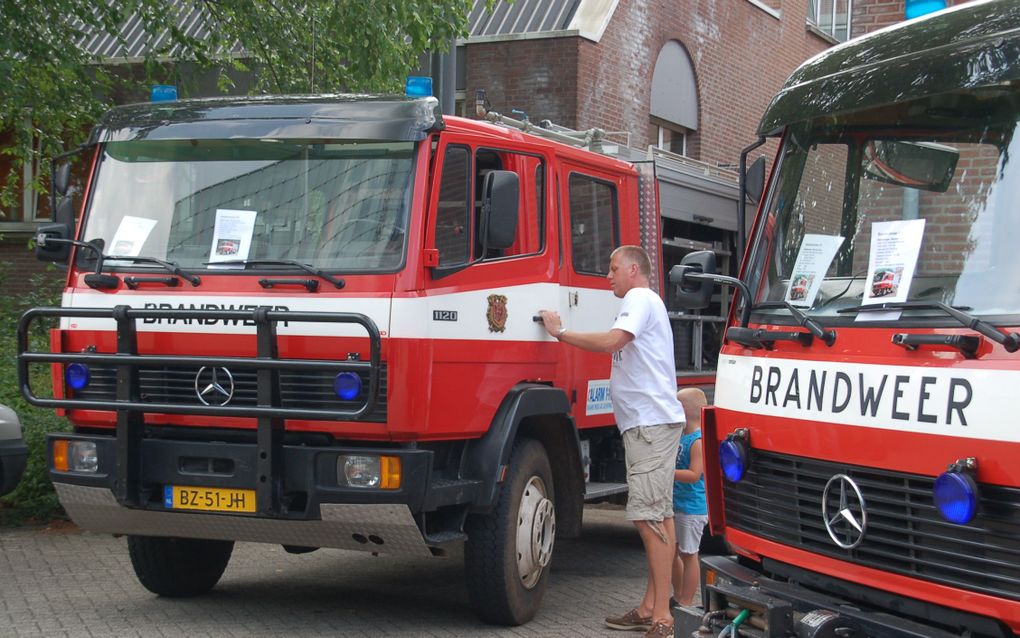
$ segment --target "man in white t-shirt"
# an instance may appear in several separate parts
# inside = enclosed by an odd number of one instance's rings
[[[584,333],[566,330],[556,312],[540,311],[547,332],[562,342],[592,352],[612,353],[613,363],[610,383],[614,415],[622,436],[626,453],[628,489],[627,518],[635,523],[643,542],[650,568],[646,591],[640,606],[621,616],[605,618],[608,627],[624,630],[646,630],[649,637],[674,635],[669,605],[675,537],[672,498],[674,466],[685,419],[682,406],[676,399],[677,388],[672,334],[665,306],[661,298],[649,288],[651,265],[647,251],[637,246],[621,246],[612,253],[608,278],[615,295],[624,299],[611,330],[599,333]]]

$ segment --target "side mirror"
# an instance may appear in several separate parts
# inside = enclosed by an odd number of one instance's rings
[[[56,206],[53,213],[53,222],[66,225],[70,229],[74,229],[74,206],[72,197],[68,196],[62,196]]]
[[[520,185],[518,174],[510,171],[495,170],[488,173],[483,183],[482,196],[481,234],[484,249],[502,250],[510,247],[515,241],[517,228]]]
[[[71,167],[69,162],[62,162],[54,167],[52,174],[52,187],[57,195],[62,196],[67,195],[69,188]]]
[[[69,225],[64,223],[54,223],[39,226],[35,239],[35,255],[39,260],[63,263],[67,261],[72,244],[70,237],[71,231]]]
[[[672,267],[669,274],[670,282],[677,286],[676,300],[680,307],[689,310],[702,309],[709,306],[715,284],[712,279],[696,277],[700,275],[714,276],[716,272],[716,261],[715,254],[711,251],[696,251],[685,256],[678,265]]]
[[[58,162],[55,158],[51,171],[50,205],[54,221],[69,224],[73,219],[73,207],[68,194],[70,187],[70,162]]]
[[[759,156],[748,169],[746,174],[744,187],[745,191],[745,195],[755,206],[759,203],[764,190],[765,178],[765,156]]]

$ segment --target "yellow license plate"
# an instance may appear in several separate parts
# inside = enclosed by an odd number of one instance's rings
[[[165,486],[164,493],[164,506],[168,509],[176,509],[231,512],[248,512],[252,513],[256,511],[256,499],[255,490],[245,489],[194,487],[186,486]]]

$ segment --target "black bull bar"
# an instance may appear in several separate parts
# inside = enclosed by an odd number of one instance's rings
[[[259,513],[269,515],[280,511],[282,473],[284,419],[355,420],[372,412],[378,400],[381,342],[379,330],[371,318],[357,313],[296,312],[260,307],[250,310],[139,309],[121,305],[111,308],[34,308],[22,314],[17,327],[17,372],[21,393],[29,403],[38,407],[116,411],[117,469],[115,494],[119,502],[127,506],[141,504],[141,443],[144,426],[143,413],[189,414],[257,418],[257,472],[256,507]],[[257,406],[197,405],[141,402],[138,369],[144,365],[229,367],[256,370]],[[138,355],[136,322],[140,319],[242,321],[256,327],[257,357],[228,357],[173,355]],[[370,361],[344,360],[280,359],[276,327],[279,322],[302,322],[356,324],[364,328],[370,340]],[[281,407],[279,370],[310,371],[368,371],[369,382],[364,404],[353,410],[321,410]],[[63,353],[29,351],[29,330],[34,320],[53,317],[113,319],[116,323],[117,352],[113,354],[92,352]],[[41,398],[33,393],[29,379],[29,365],[34,363],[112,365],[116,368],[116,400]]]

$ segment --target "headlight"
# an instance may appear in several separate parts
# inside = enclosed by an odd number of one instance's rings
[[[367,455],[340,455],[337,459],[337,476],[338,484],[342,487],[387,489],[399,489],[401,481],[401,466],[399,457]]]
[[[53,441],[53,468],[58,471],[69,472],[97,473],[99,465],[97,447],[95,443],[90,441],[68,440],[58,440]]]
[[[98,472],[98,456],[96,444],[90,441],[71,441],[68,446],[68,466],[70,471],[94,473]]]

